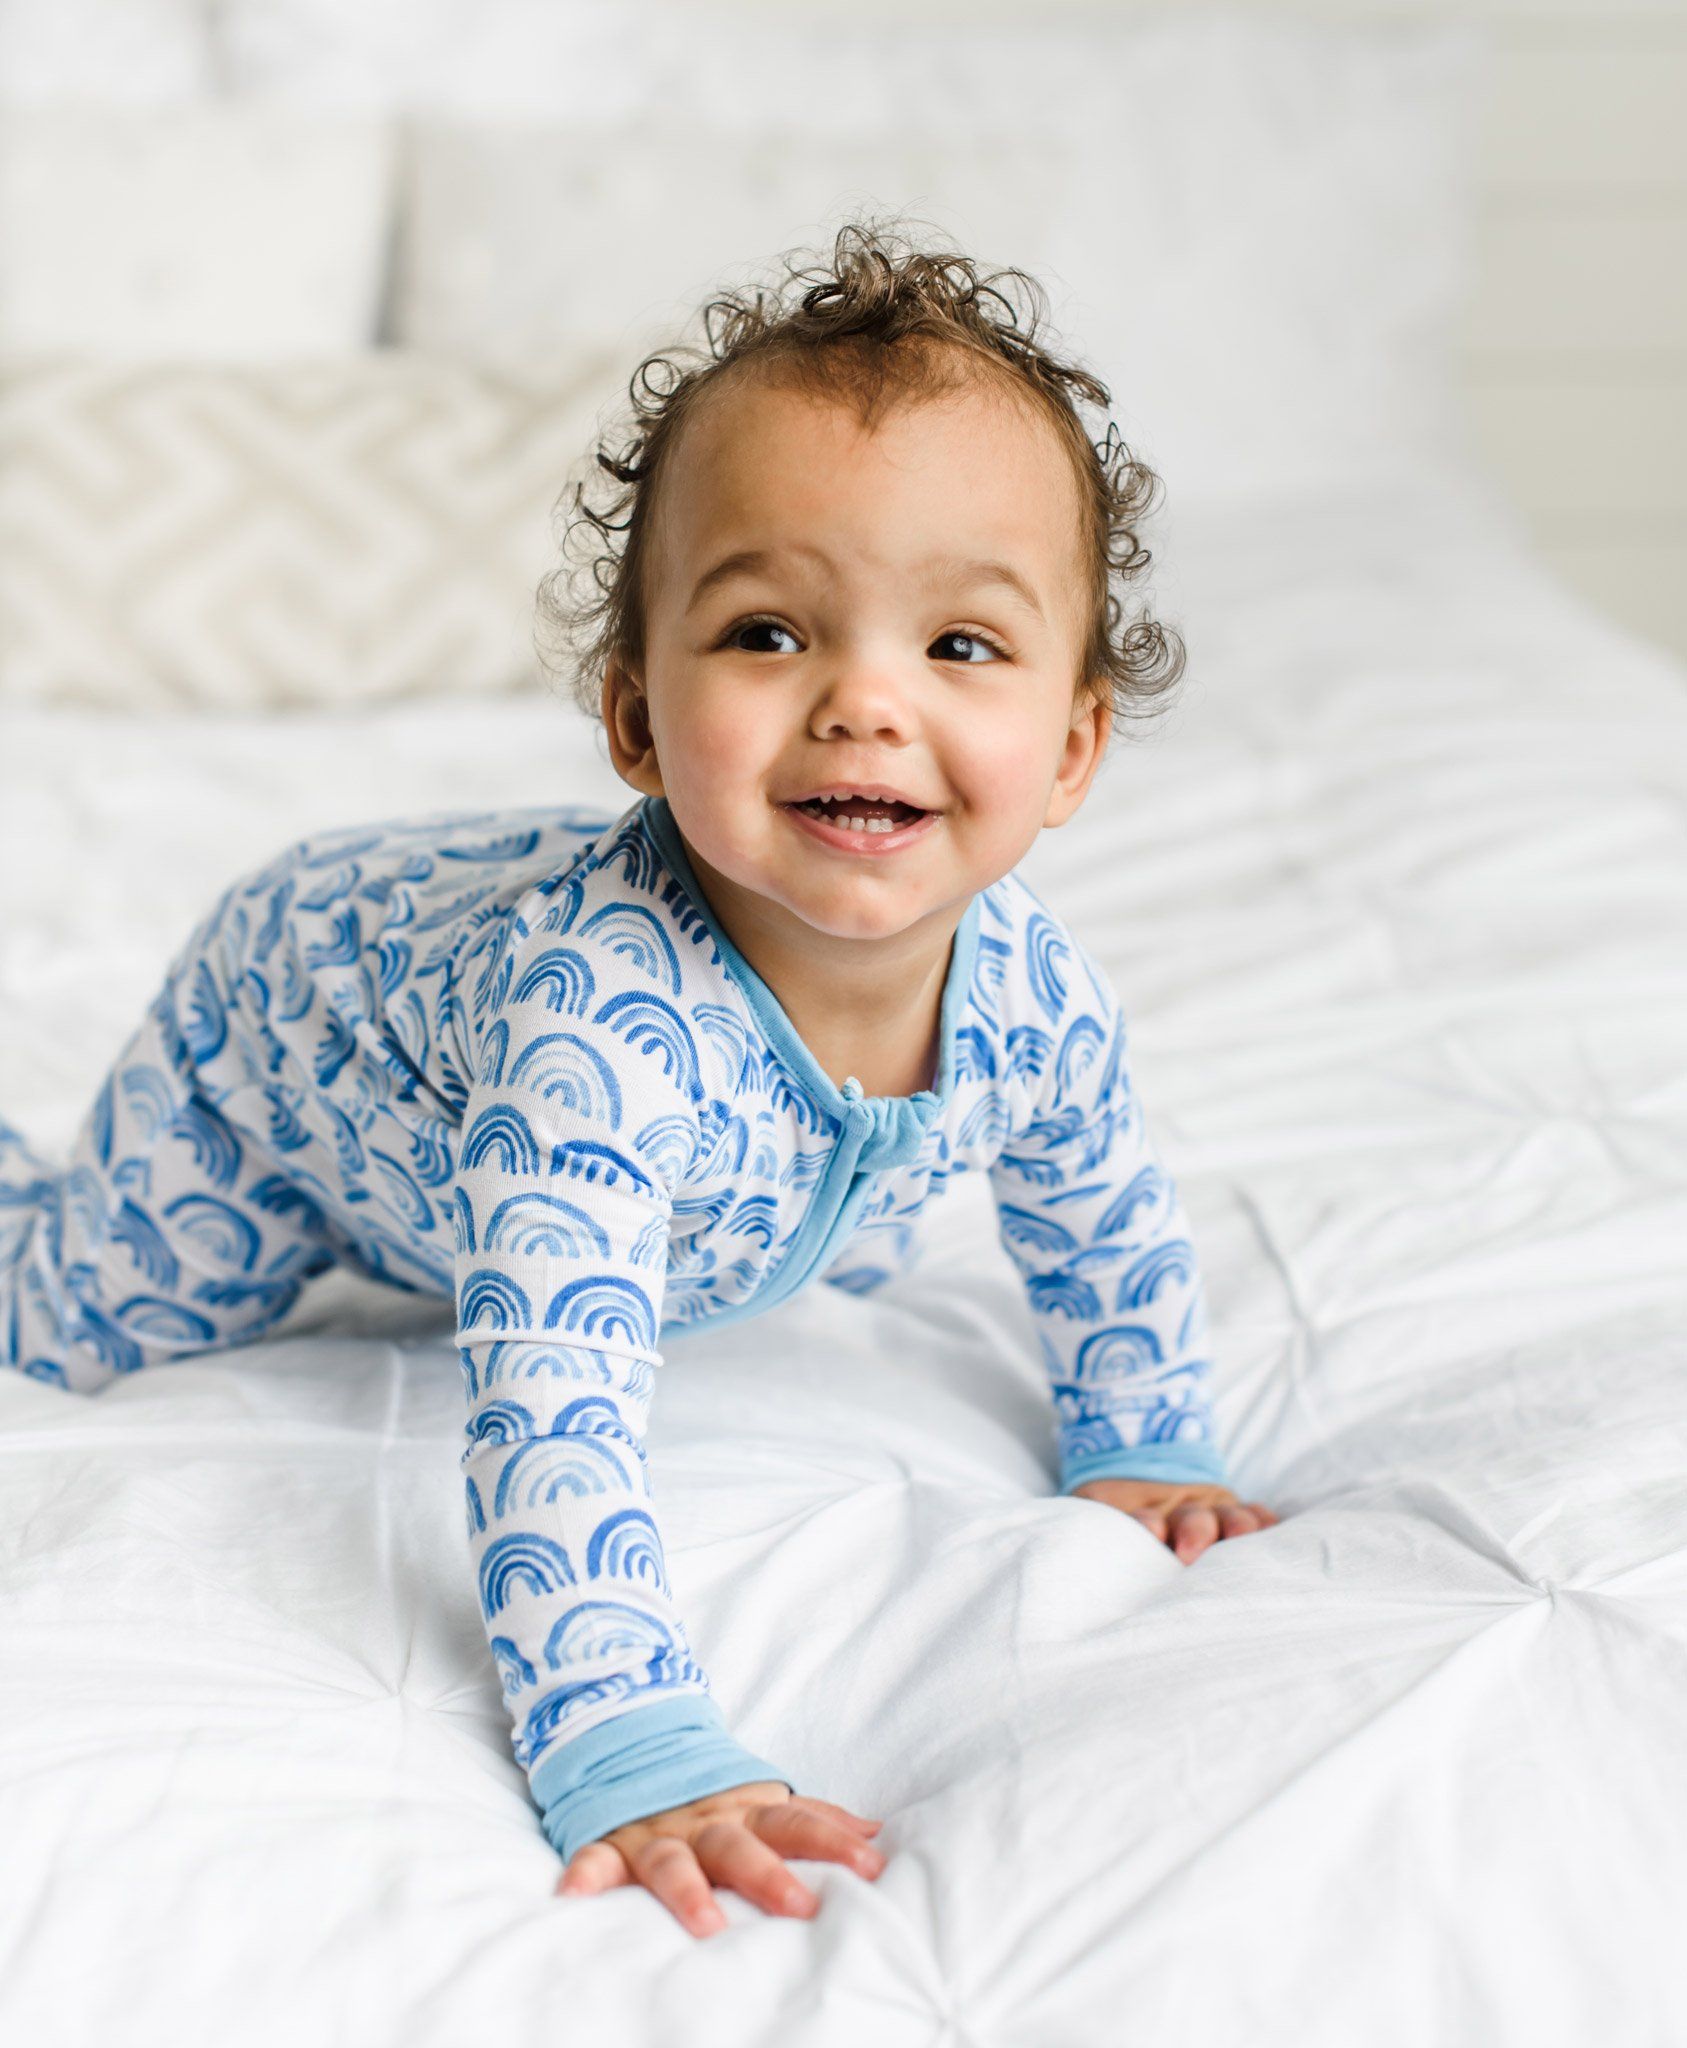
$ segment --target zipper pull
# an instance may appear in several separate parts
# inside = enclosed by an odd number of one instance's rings
[[[841,1092],[844,1099],[852,1101],[859,1101],[864,1099],[864,1090],[856,1077],[849,1075],[845,1080]]]

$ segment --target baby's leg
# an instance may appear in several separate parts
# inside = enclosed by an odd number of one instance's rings
[[[252,1147],[207,1098],[165,995],[156,997],[102,1086],[76,1139],[67,1168],[56,1172],[30,1153],[17,1133],[0,1120],[0,1364],[77,1392],[96,1392],[120,1372],[253,1338],[283,1317],[308,1278],[337,1261],[337,1239],[317,1203]]]

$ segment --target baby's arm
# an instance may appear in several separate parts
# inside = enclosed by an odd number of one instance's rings
[[[1038,1080],[1029,1120],[1008,1142],[990,1171],[1002,1243],[1024,1280],[1055,1402],[1061,1492],[1070,1494],[1090,1482],[1111,1479],[1153,1482],[1159,1488],[1228,1489],[1209,1399],[1209,1338],[1202,1282],[1181,1199],[1146,1131],[1128,1069],[1125,1022],[1109,979],[1051,919],[1036,951],[1060,1006],[1049,1030],[1024,1028],[1016,1051]]]
[[[485,1626],[515,1724],[514,1748],[561,1857],[619,1824],[746,1781],[786,1782],[730,1737],[672,1600],[650,1487],[645,1431],[660,1358],[656,1343],[665,1274],[669,1193],[662,1174],[684,1155],[688,1120],[647,1077],[617,1074],[638,1051],[618,1043],[609,1061],[590,1027],[566,1015],[514,1056],[527,1072],[515,1082],[495,1073],[476,1084],[466,1106],[457,1196],[459,1344],[469,1390],[468,1444],[463,1460],[471,1547]]]
[[[543,928],[522,938],[503,970],[506,996],[483,1041],[480,1073],[465,1106],[455,1199],[458,1342],[470,1399],[464,1473],[471,1550],[483,1617],[544,1831],[583,1891],[626,1880],[646,1883],[695,1933],[711,1929],[710,1876],[774,1911],[806,1911],[814,1905],[777,1853],[840,1860],[875,1876],[870,1823],[796,1791],[774,1766],[738,1744],[725,1725],[671,1598],[644,1442],[655,1378],[672,1198],[698,1141],[696,1050],[685,1022],[665,997],[626,986],[628,970],[597,950],[561,943]]]

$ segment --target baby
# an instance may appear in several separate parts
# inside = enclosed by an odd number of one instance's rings
[[[472,1568],[521,1763],[572,1894],[642,1883],[697,1935],[724,1927],[714,1883],[781,1914],[818,1910],[784,1858],[832,1859],[876,1877],[878,1822],[806,1793],[731,1737],[671,1599],[644,1442],[662,1347],[687,1330],[753,1316],[817,1278],[864,1293],[911,1263],[918,1219],[957,1173],[989,1174],[1004,1247],[1022,1274],[1052,1393],[1062,1490],[1134,1516],[1184,1559],[1277,1519],[1231,1492],[1211,1424],[1205,1300],[1180,1198],[1146,1135],[1109,979],[1014,870],[1039,833],[1073,817],[1100,767],[1115,715],[1175,682],[1183,656],[1151,622],[1124,627],[1113,583],[1147,564],[1130,526],[1158,482],[1117,439],[1090,441],[1076,401],[1108,406],[1105,386],[1040,343],[1041,287],[857,221],[838,231],[830,262],[704,308],[707,349],[648,358],[634,377],[631,441],[595,460],[619,490],[602,508],[573,491],[592,598],[565,606],[568,565],[545,585],[546,614],[576,636],[582,687],[635,802],[616,817],[570,805],[395,820],[314,835],[230,886],[191,935],[93,1103],[65,1171],[50,1170],[0,1123],[0,1363],[80,1393],[151,1363],[250,1340],[280,1320],[309,1278],[336,1263],[455,1302],[469,1413],[463,1464]],[[1030,295],[1023,325],[1002,284]]]

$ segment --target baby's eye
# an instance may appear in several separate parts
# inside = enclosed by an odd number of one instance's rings
[[[743,646],[742,636],[749,633],[766,633],[783,634],[792,640],[796,639],[790,629],[777,620],[769,618],[753,618],[740,621],[730,628],[721,645]],[[779,649],[750,648],[745,651],[784,651]]]
[[[1005,658],[1003,651],[994,643],[980,634],[968,631],[954,630],[940,636],[932,643],[934,648],[945,642],[956,642],[967,650],[958,656],[939,656],[940,659],[956,659],[963,663],[973,664],[980,649],[988,659],[997,660]]]

